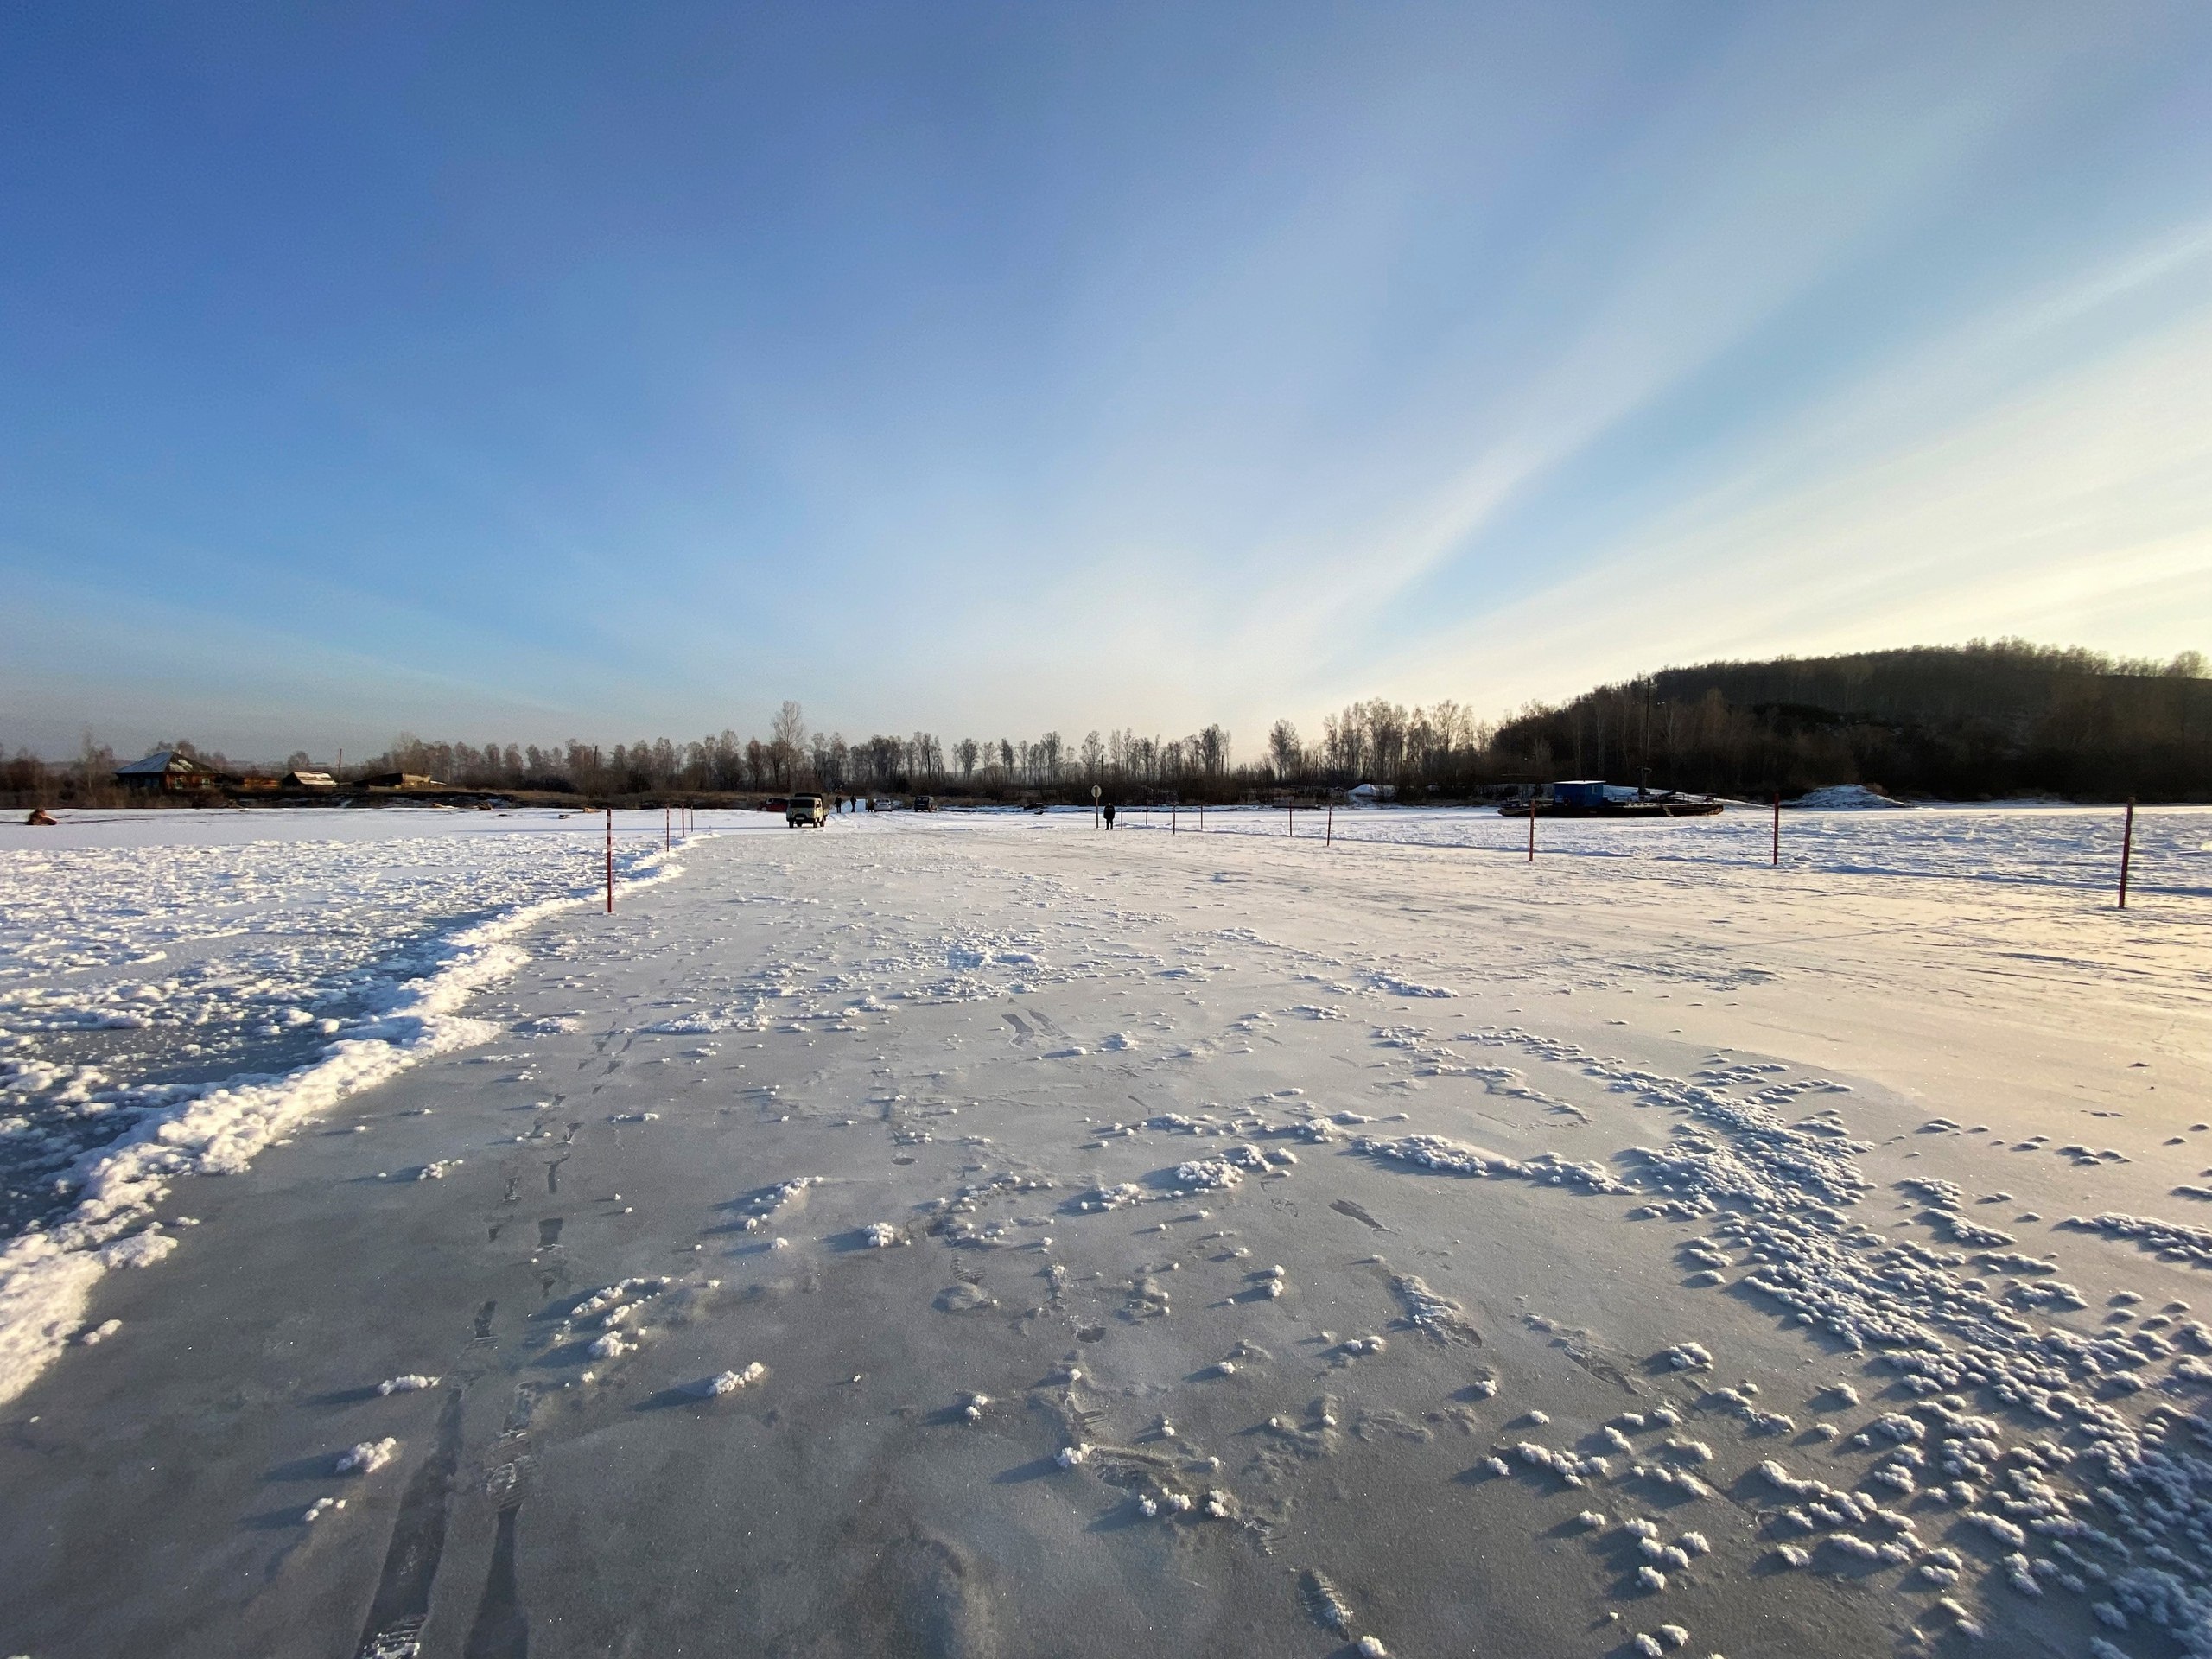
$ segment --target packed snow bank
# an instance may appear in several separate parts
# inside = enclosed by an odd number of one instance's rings
[[[0,1238],[54,1222],[73,1196],[65,1178],[90,1152],[119,1141],[148,1114],[170,1114],[213,1086],[268,1083],[322,1058],[327,1044],[388,1014],[396,988],[441,969],[454,935],[529,904],[594,889],[604,876],[602,819],[586,814],[312,810],[156,811],[68,816],[50,831],[0,825]],[[661,814],[616,815],[615,868],[627,877],[664,849]],[[728,814],[729,832],[766,824],[760,815]]]
[[[1785,804],[1793,808],[1828,810],[1904,809],[1907,804],[1864,785],[1849,784],[1827,786],[1811,791]]]
[[[137,1121],[119,1136],[83,1152],[53,1177],[55,1190],[74,1193],[75,1206],[59,1222],[38,1223],[0,1248],[0,1404],[18,1395],[81,1327],[92,1287],[107,1268],[152,1265],[176,1246],[151,1212],[181,1176],[242,1172],[273,1141],[356,1091],[374,1086],[428,1056],[488,1039],[494,1028],[461,1012],[472,995],[512,973],[526,958],[513,937],[555,912],[594,902],[597,886],[575,883],[572,874],[561,896],[524,902],[439,938],[411,941],[396,965],[425,970],[405,978],[367,976],[353,987],[363,1014],[341,1027],[315,1060],[283,1074],[109,1092],[127,1097]],[[12,1103],[34,1099],[30,1084],[50,1081],[56,1067],[14,1059],[0,1062],[0,1078]],[[664,880],[680,872],[660,847],[625,855],[621,868],[628,887]],[[29,858],[7,868],[14,887],[54,878],[47,861]],[[9,953],[18,976],[36,963],[42,938],[34,933]],[[14,1140],[48,1135],[35,1120],[14,1116],[1,1125]],[[27,1037],[19,1019],[11,1046],[20,1048]]]

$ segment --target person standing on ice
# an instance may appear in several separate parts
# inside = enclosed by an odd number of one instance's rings
[[[1103,805],[1103,817],[1105,828],[1110,831],[1114,826],[1116,811],[1115,804],[1109,802]]]

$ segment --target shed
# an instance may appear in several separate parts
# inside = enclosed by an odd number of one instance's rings
[[[220,780],[213,770],[175,749],[162,749],[153,753],[141,760],[117,768],[113,777],[127,789],[166,792],[183,792],[213,788]]]
[[[362,780],[365,786],[372,789],[408,790],[442,788],[436,779],[425,775],[393,772],[368,776]]]
[[[327,771],[295,771],[286,772],[282,781],[283,788],[293,790],[334,790],[338,786],[334,777]]]

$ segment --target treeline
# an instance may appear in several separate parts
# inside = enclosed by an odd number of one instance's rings
[[[641,742],[604,751],[573,742],[562,750],[399,742],[371,769],[424,772],[476,787],[565,788],[596,797],[814,788],[853,792],[921,791],[1000,798],[1086,794],[1093,784],[1122,799],[1165,795],[1208,802],[1330,791],[1366,781],[1395,789],[1402,799],[1477,798],[1525,784],[1581,776],[1739,796],[1793,795],[1826,785],[1863,782],[1899,795],[1966,800],[2036,794],[2072,798],[2212,799],[2212,684],[2200,653],[2154,662],[2009,639],[1941,647],[1671,668],[1489,723],[1453,701],[1410,708],[1377,698],[1331,714],[1312,740],[1282,720],[1241,765],[1222,726],[1172,740],[1123,729],[1082,737],[945,741],[926,731],[856,740],[809,730],[798,704],[785,704],[765,741],[724,734],[692,743]]]
[[[100,806],[121,804],[126,794],[112,779],[118,760],[111,749],[97,742],[87,731],[78,756],[68,761],[49,761],[20,747],[12,757],[0,759],[0,802],[13,808],[52,805]]]
[[[763,739],[726,731],[690,742],[647,739],[605,749],[573,740],[557,747],[397,739],[386,752],[344,768],[343,782],[404,772],[459,789],[569,794],[600,800],[742,795],[810,789],[844,793],[927,792],[988,798],[1086,798],[1093,785],[1114,798],[1220,802],[1324,792],[1370,781],[1408,800],[1481,798],[1518,785],[1577,776],[1755,798],[1841,783],[1866,783],[1900,795],[1965,800],[2037,794],[2077,799],[2212,800],[2212,685],[2199,652],[2158,663],[2010,640],[1670,669],[1592,690],[1561,706],[1533,705],[1494,725],[1452,701],[1412,708],[1376,699],[1332,714],[1310,741],[1288,720],[1275,722],[1256,753],[1240,764],[1221,725],[1175,739],[1119,731],[949,741],[926,731],[855,739],[811,729],[799,703],[784,703]],[[88,737],[78,760],[54,764],[23,754],[0,765],[0,791],[17,804],[112,802],[114,757]],[[226,772],[226,759],[181,741],[171,745]],[[277,770],[335,767],[296,752]]]
[[[464,788],[574,791],[598,798],[644,795],[758,793],[805,789],[851,792],[955,790],[996,795],[1037,794],[1109,779],[1133,789],[1218,794],[1235,780],[1229,734],[1217,724],[1184,738],[1147,737],[1128,730],[1089,733],[1074,743],[1050,730],[1036,739],[946,740],[925,730],[849,741],[840,733],[811,731],[798,702],[783,704],[765,738],[741,738],[733,730],[689,742],[648,739],[607,749],[573,740],[556,750],[529,746],[431,742],[404,735],[386,752],[365,762],[360,773],[399,772],[433,777]]]

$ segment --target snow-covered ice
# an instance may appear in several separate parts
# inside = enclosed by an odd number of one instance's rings
[[[2116,886],[2123,822],[2120,808],[2061,805],[1929,805],[1903,810],[1785,810],[1782,827],[1783,863],[1793,870],[1821,876],[1885,876],[1899,880],[2024,883],[2109,892]],[[1649,865],[1653,875],[1672,881],[1699,879],[1678,866],[1756,866],[1768,861],[1771,820],[1766,808],[1732,807],[1719,817],[1626,823],[1596,820],[1539,819],[1537,864],[1548,858],[1601,859]],[[1334,840],[1353,853],[1395,846],[1451,848],[1511,858],[1526,856],[1528,824],[1487,810],[1386,808],[1336,814]],[[2212,897],[2212,823],[2202,808],[2138,808],[2130,891]],[[1247,809],[1208,813],[1208,834],[1283,836],[1282,812]],[[1299,839],[1320,830],[1301,811]]]
[[[364,1650],[614,1630],[640,1650],[1046,1651],[1724,1652],[1983,1650],[2212,1657],[2212,1331],[2191,1313],[2212,1249],[2187,1189],[2209,1190],[2206,813],[2145,813],[2148,881],[2123,915],[2101,887],[2103,818],[2056,809],[1918,810],[1787,817],[1783,868],[1765,867],[1759,814],[1664,825],[1545,824],[1533,868],[1504,821],[1435,812],[1338,814],[1339,846],[1263,835],[1280,815],[1208,812],[1207,830],[1090,831],[1087,815],[936,815],[694,843],[609,917],[521,888],[485,911],[422,909],[417,993],[447,983],[468,928],[497,927],[498,966],[411,1017],[468,1023],[454,1043],[296,1106],[230,1161],[200,1142],[110,1137],[102,1154],[181,1154],[150,1190],[60,1251],[90,1185],[29,1236],[90,1270],[0,1440],[1,1624],[26,1651]],[[25,970],[10,1008],[109,1006],[99,964]],[[266,855],[307,893],[333,848]],[[380,1475],[329,1493],[341,1448]],[[196,950],[280,948],[209,925]],[[346,971],[410,982],[373,951]],[[102,1561],[143,1564],[121,1591]]]
[[[586,813],[310,810],[65,814],[58,830],[0,831],[0,1403],[14,1396],[52,1357],[102,1268],[158,1261],[175,1241],[143,1229],[179,1177],[240,1170],[270,1141],[416,1060],[489,1038],[495,1029],[461,1008],[524,959],[511,940],[535,920],[598,892],[606,857],[601,821]],[[632,813],[620,827],[616,872],[626,887],[673,874],[660,836]],[[417,1166],[417,1177],[443,1175],[435,1162]]]

